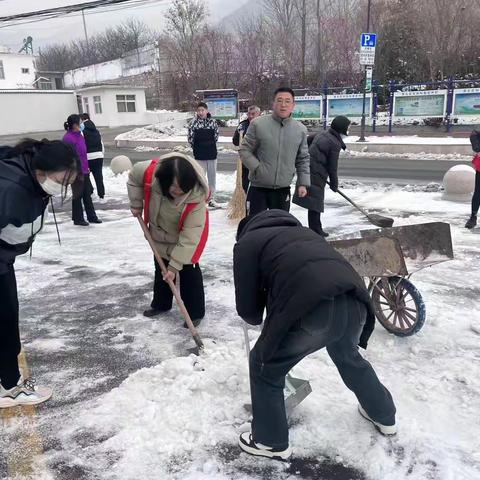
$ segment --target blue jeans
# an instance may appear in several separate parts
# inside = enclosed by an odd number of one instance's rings
[[[344,383],[356,396],[359,402],[372,419],[385,425],[393,425],[395,421],[395,406],[391,395],[379,380],[370,363],[361,356],[357,346],[366,318],[366,307],[352,296],[340,295],[331,300],[322,302],[309,314],[297,321],[282,340],[272,359],[262,364],[255,347],[250,353],[250,382],[253,414],[252,431],[254,441],[278,449],[288,448],[288,429],[284,399],[285,375],[306,356],[325,347],[329,355],[336,366]]]

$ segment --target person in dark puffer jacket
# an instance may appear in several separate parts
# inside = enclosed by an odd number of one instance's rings
[[[328,131],[319,133],[311,141],[309,146],[311,185],[308,189],[308,193],[306,197],[301,198],[295,195],[292,202],[304,208],[308,209],[308,223],[310,228],[317,233],[325,237],[329,236],[323,229],[321,221],[321,214],[324,210],[324,201],[326,180],[329,179],[330,187],[332,191],[336,192],[338,187],[338,162],[340,151],[346,149],[343,138],[348,135],[348,129],[351,122],[347,117],[342,116],[338,116],[334,118]]]
[[[374,327],[375,317],[372,303],[364,283],[352,266],[321,237],[310,229],[303,227],[297,219],[285,211],[271,210],[240,221],[234,253],[234,277],[237,312],[244,321],[253,325],[261,325],[265,306],[267,313],[261,334],[250,355],[250,379],[253,415],[252,432],[240,435],[239,445],[246,452],[255,455],[285,459],[290,455],[284,397],[285,375],[307,355],[326,347],[345,384],[358,397],[360,414],[373,423],[382,434],[391,435],[396,434],[395,417],[396,409],[391,395],[378,379],[372,367],[359,353],[357,344],[365,348]]]
[[[102,140],[101,135],[93,121],[90,118],[89,113],[84,113],[80,116],[83,121],[84,128],[83,133],[87,149],[87,156],[89,167],[95,181],[97,192],[99,198],[103,199],[105,195],[105,190],[103,178],[104,146]]]
[[[471,215],[464,227],[468,229],[473,229],[477,224],[477,217],[478,211],[480,207],[480,128],[473,130],[470,136],[470,140],[473,150],[475,154],[474,167],[476,171],[475,180],[475,187],[472,199],[471,206]]]
[[[36,236],[43,227],[46,207],[51,196],[61,196],[64,202],[70,184],[75,195],[81,193],[83,176],[80,160],[72,146],[60,141],[36,140],[26,139],[14,147],[1,147],[0,168],[0,408],[42,403],[50,398],[52,392],[49,388],[36,386],[33,379],[22,378],[19,371],[18,356],[21,350],[19,327],[19,306],[14,263],[17,256],[25,254],[31,248]]]
[[[206,103],[201,102],[197,105],[196,116],[192,121],[188,129],[188,142],[192,147],[195,160],[197,160],[205,171],[208,181],[211,197],[209,203],[209,207],[215,207],[214,194],[216,187],[217,153],[217,143],[219,135],[219,131],[217,121],[211,117]]]

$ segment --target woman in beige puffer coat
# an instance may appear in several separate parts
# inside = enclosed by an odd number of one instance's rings
[[[177,273],[180,278],[180,293],[194,324],[198,326],[205,313],[205,304],[203,279],[199,261],[208,237],[208,212],[206,206],[209,195],[208,185],[202,169],[196,161],[187,155],[174,152],[163,156],[158,159],[135,164],[129,175],[127,186],[132,214],[136,217],[141,216],[143,211],[144,217],[159,252],[168,267],[168,275],[162,276],[159,264],[155,259],[154,294],[150,309],[144,311],[145,316],[152,317],[172,309],[173,295],[166,281],[175,279]]]

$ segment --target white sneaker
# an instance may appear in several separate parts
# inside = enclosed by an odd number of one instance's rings
[[[284,450],[277,450],[259,443],[255,443],[252,437],[251,432],[245,432],[240,435],[239,440],[239,445],[242,450],[252,455],[265,457],[275,459],[282,460],[286,460],[290,457],[292,453],[292,449],[288,447]]]
[[[358,410],[361,415],[366,419],[371,422],[380,433],[386,436],[391,436],[396,434],[397,433],[397,429],[396,424],[392,425],[384,425],[374,421],[369,416],[366,412],[362,407],[361,405],[358,405]]]
[[[0,408],[5,408],[28,405],[34,405],[42,403],[50,399],[52,395],[52,390],[45,387],[39,387],[35,385],[35,379],[31,378],[24,380],[20,378],[19,383],[14,387],[8,390],[4,389],[2,385],[0,385]]]

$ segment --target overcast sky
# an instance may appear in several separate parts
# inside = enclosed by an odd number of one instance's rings
[[[18,51],[23,46],[23,39],[29,35],[33,37],[34,51],[38,54],[38,48],[49,44],[71,40],[84,37],[81,13],[76,15],[18,26],[2,28],[0,23],[0,45],[9,47],[14,51]],[[164,25],[164,14],[172,2],[168,0],[159,0],[147,5],[121,9],[117,11],[101,13],[90,12],[86,13],[87,31],[92,34],[131,18],[137,18],[143,21],[153,28],[162,29]],[[86,3],[81,0],[68,1],[64,0],[0,0],[0,17],[21,13],[81,3]],[[248,0],[204,0],[209,10],[211,22],[217,22],[223,17],[229,15]]]

